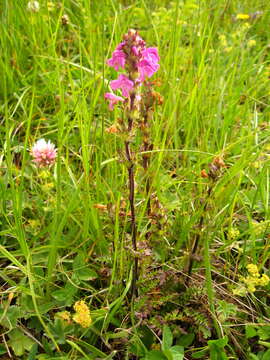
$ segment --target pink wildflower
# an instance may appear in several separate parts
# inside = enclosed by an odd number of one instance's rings
[[[144,81],[146,77],[151,77],[159,68],[159,64],[155,63],[145,59],[142,59],[138,64],[138,68],[140,75],[139,81]]]
[[[116,49],[112,54],[112,58],[107,60],[107,64],[112,67],[117,71],[119,70],[119,66],[120,67],[124,68],[126,60],[126,54],[121,50]],[[120,46],[121,44],[117,45]]]
[[[123,102],[124,100],[125,99],[112,93],[105,93],[104,97],[110,101],[109,105],[109,109],[112,110],[113,110],[115,103],[116,105],[119,101]]]
[[[153,64],[158,64],[159,59],[160,59],[159,57],[157,48],[151,47],[150,48],[146,48],[146,49],[142,51],[143,58],[149,61]]]
[[[57,154],[57,150],[55,149],[55,145],[49,141],[47,142],[43,139],[39,139],[34,145],[31,150],[31,155],[34,157],[33,161],[40,167],[52,165],[55,161]]]
[[[122,74],[120,74],[117,80],[114,80],[110,82],[110,85],[113,90],[119,89],[119,87],[122,91],[122,95],[126,97],[128,97],[130,92],[133,88],[134,84],[128,77]]]
[[[158,65],[159,57],[157,49],[158,48],[151,47],[147,48],[142,51],[142,59],[138,64],[138,68],[140,75],[139,81],[144,81],[146,77],[151,77],[159,68],[159,63]]]

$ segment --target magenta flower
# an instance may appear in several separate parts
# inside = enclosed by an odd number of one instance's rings
[[[110,82],[110,85],[113,90],[116,90],[120,88],[122,91],[122,95],[126,97],[128,97],[130,92],[133,88],[134,84],[128,77],[122,74],[120,74],[117,80],[114,80]]]
[[[49,141],[47,142],[43,139],[39,139],[34,145],[31,150],[31,155],[32,155],[34,159],[33,160],[39,168],[40,167],[49,166],[53,164],[55,161],[57,154],[57,150],[55,149],[55,145]]]
[[[107,60],[107,64],[112,67],[117,71],[119,70],[119,66],[120,67],[124,68],[126,60],[126,54],[121,50],[116,49],[112,54],[112,58],[111,58]],[[120,43],[119,47],[121,45]]]
[[[125,99],[112,93],[105,93],[104,97],[110,101],[109,104],[109,109],[112,110],[113,110],[115,104],[116,105],[119,101],[123,102],[124,100]]]
[[[151,77],[159,68],[159,64],[151,62],[149,60],[143,59],[145,60],[141,60],[138,64],[138,70],[140,74],[139,80],[142,82],[144,81],[146,77]]]
[[[147,48],[142,51],[142,59],[138,64],[138,70],[140,74],[140,78],[139,79],[140,81],[144,81],[146,77],[151,77],[159,68],[159,63],[158,65],[159,57],[157,49],[158,48],[149,47],[151,48]]]
[[[160,59],[159,57],[157,48],[151,47],[150,48],[146,48],[146,49],[142,51],[142,54],[143,58],[149,61],[153,64],[158,64],[159,59]]]

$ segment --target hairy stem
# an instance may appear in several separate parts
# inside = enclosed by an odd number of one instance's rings
[[[125,149],[126,157],[129,163],[128,167],[129,185],[129,199],[131,215],[131,221],[132,241],[132,245],[134,253],[134,266],[133,270],[132,291],[132,297],[134,296],[138,296],[137,282],[138,278],[138,268],[137,245],[137,230],[136,221],[135,206],[134,195],[135,191],[134,170],[134,163],[132,160],[132,158],[130,150],[130,145],[129,141],[125,141]]]

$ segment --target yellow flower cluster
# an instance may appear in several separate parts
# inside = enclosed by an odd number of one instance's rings
[[[70,312],[66,311],[64,311],[56,313],[55,317],[56,315],[56,317],[61,319],[65,322],[69,324],[71,323],[71,316]]]
[[[237,13],[236,18],[238,20],[248,20],[250,18],[249,14],[240,14],[242,13],[238,14]]]
[[[249,48],[256,46],[256,40],[252,39],[250,39],[247,44]]]
[[[75,315],[74,313],[73,317],[73,320],[84,328],[86,328],[90,326],[92,322],[91,316],[90,315],[90,311],[86,303],[82,300],[78,301],[74,304]]]
[[[265,274],[260,275],[257,265],[253,264],[250,264],[246,266],[249,274],[246,278],[241,278],[242,283],[239,286],[239,287],[233,290],[233,294],[241,296],[245,296],[248,292],[252,293],[256,291],[258,286],[266,286],[268,285],[270,281],[269,277]]]
[[[269,277],[265,274],[264,274],[261,276],[260,277],[259,271],[257,265],[253,264],[250,264],[246,266],[249,273],[249,275],[245,278],[243,280],[244,283],[246,284],[248,291],[252,293],[256,291],[256,287],[259,286],[264,286],[268,285],[269,281],[270,281]]]
[[[237,228],[233,228],[233,227],[229,229],[228,232],[229,238],[233,240],[237,238],[240,234],[240,232]]]

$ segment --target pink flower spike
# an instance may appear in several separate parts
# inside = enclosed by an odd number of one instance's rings
[[[124,68],[126,59],[126,54],[121,50],[115,50],[112,54],[112,58],[108,59],[106,64],[112,67],[117,71],[119,70],[119,66],[120,67]]]
[[[114,105],[116,105],[119,101],[123,102],[124,100],[125,99],[112,93],[105,93],[104,97],[109,100],[109,109],[112,111],[114,109]]]
[[[126,42],[124,41],[120,43],[116,48],[116,50],[122,50],[123,48],[126,44]]]
[[[139,56],[139,52],[136,46],[132,46],[131,51],[132,49],[133,54],[137,57]]]
[[[157,48],[151,47],[149,48],[147,48],[142,52],[143,58],[149,61],[153,64],[157,64],[160,59],[159,57]]]
[[[159,64],[148,61],[150,60],[141,60],[138,64],[138,68],[140,75],[139,81],[144,81],[146,77],[151,77],[159,68]]]
[[[113,90],[116,90],[120,88],[122,91],[122,95],[126,97],[128,97],[130,92],[133,88],[134,84],[128,77],[122,74],[120,74],[117,80],[114,80],[110,82],[110,85]]]
[[[32,155],[34,159],[33,160],[36,164],[39,167],[43,167],[52,165],[55,161],[57,154],[57,149],[55,149],[55,145],[49,141],[47,142],[43,139],[39,139],[34,145],[31,150],[31,155]]]

